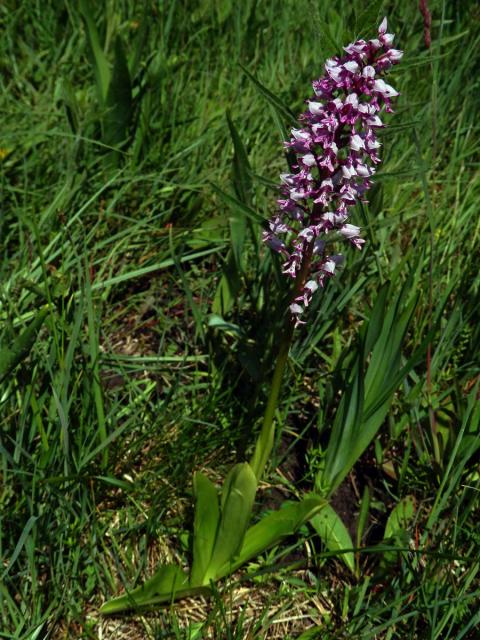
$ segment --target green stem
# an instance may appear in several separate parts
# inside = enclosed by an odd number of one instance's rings
[[[294,327],[292,320],[290,319],[284,330],[272,380],[270,392],[263,420],[262,428],[256,443],[255,450],[250,463],[258,482],[262,477],[267,461],[270,456],[274,442],[275,431],[274,418],[276,409],[285,367],[287,360]]]
[[[254,453],[251,459],[250,464],[258,482],[260,481],[273,448],[275,435],[275,429],[274,418],[282,383],[283,376],[294,331],[294,322],[289,314],[280,342],[280,345],[271,385],[270,393],[265,411],[261,430],[256,443]],[[302,265],[294,284],[292,297],[293,301],[302,290],[309,272],[314,246],[313,241],[305,252]]]

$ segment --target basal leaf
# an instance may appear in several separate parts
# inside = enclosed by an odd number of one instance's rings
[[[409,525],[414,516],[416,507],[416,502],[414,497],[409,495],[399,502],[392,511],[387,521],[384,534],[384,539],[393,541],[394,545],[402,547],[407,546],[409,537],[407,531]],[[385,551],[383,558],[386,563],[391,563],[395,561],[398,552],[392,551]]]
[[[391,538],[393,537],[402,531],[406,530],[415,513],[416,503],[414,496],[408,495],[399,502],[392,511],[387,521],[384,534],[385,539]]]
[[[207,584],[209,580],[217,577],[218,570],[226,564],[232,564],[241,547],[250,519],[257,486],[256,477],[248,463],[241,463],[234,466],[225,480],[221,502],[221,519],[210,564],[203,582]]]
[[[352,539],[341,519],[331,506],[327,504],[321,511],[310,520],[313,527],[329,551],[339,551],[350,550],[340,554],[348,568],[354,573],[355,571],[355,564]]]
[[[246,532],[245,538],[239,554],[233,565],[225,564],[217,574],[217,578],[222,577],[262,553],[267,549],[279,543],[284,538],[295,533],[297,529],[310,519],[327,504],[323,498],[310,493],[301,502],[290,502],[283,505],[278,511],[268,514]]]
[[[195,509],[193,540],[193,561],[191,575],[191,585],[201,585],[209,565],[214,547],[220,515],[217,490],[213,483],[203,473],[196,473],[194,477],[194,489],[196,502]]]
[[[189,584],[188,577],[182,569],[175,565],[163,565],[158,569],[156,573],[141,586],[136,588],[122,596],[113,599],[106,602],[100,609],[100,613],[105,614],[113,614],[132,609],[147,607],[163,603],[172,601],[176,599],[200,593],[205,591],[205,587],[201,588],[190,588]]]
[[[403,307],[403,301],[409,291],[406,285],[384,314],[386,289],[381,289],[369,321],[373,324],[362,331],[362,337],[357,348],[357,353],[352,365],[350,375],[345,377],[346,390],[340,402],[325,455],[325,463],[316,480],[317,490],[327,495],[331,494],[340,484],[369,445],[384,422],[397,388],[418,359],[418,354],[424,352],[424,343],[419,347],[403,367],[401,367],[401,348],[417,303],[417,298],[413,298]],[[371,350],[370,361],[367,361]]]
[[[336,413],[326,453],[324,467],[316,481],[317,490],[328,495],[339,483],[339,477],[344,477],[350,468],[351,451],[357,437],[357,430],[362,418],[363,404],[363,378],[364,374],[361,366],[362,358],[360,353],[353,366],[353,370],[347,388]]]

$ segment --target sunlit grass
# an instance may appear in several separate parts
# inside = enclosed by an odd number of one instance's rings
[[[479,286],[478,55],[480,17],[474,2],[428,2],[433,15],[432,49],[426,50],[417,3],[374,2],[366,14],[361,3],[232,3],[225,0],[212,4],[156,3],[97,2],[94,18],[110,64],[113,60],[114,35],[121,35],[132,69],[138,52],[138,103],[118,165],[111,164],[102,134],[102,116],[82,17],[76,3],[13,3],[0,7],[3,129],[0,153],[1,217],[0,345],[9,346],[47,304],[49,313],[29,356],[0,383],[0,638],[91,638],[104,637],[201,638],[220,638],[358,638],[475,638],[479,602],[478,467]],[[266,219],[274,207],[276,178],[286,165],[280,145],[283,122],[238,63],[296,113],[328,54],[355,35],[369,37],[385,12],[406,56],[394,76],[401,95],[393,123],[382,135],[384,162],[368,204],[355,213],[368,241],[363,253],[348,252],[345,271],[313,302],[308,325],[297,333],[277,418],[283,429],[261,501],[267,509],[310,488],[330,432],[360,327],[384,281],[396,296],[409,276],[420,298],[404,349],[404,363],[428,337],[432,348],[403,380],[379,435],[332,500],[361,549],[356,554],[358,577],[348,572],[341,558],[327,554],[310,528],[250,566],[251,576],[235,575],[209,603],[193,602],[118,621],[100,620],[97,611],[103,601],[148,576],[159,561],[187,562],[190,541],[192,472],[202,468],[217,482],[225,469],[249,451],[263,410],[271,367],[281,294],[278,266],[257,243],[260,228],[249,220],[244,245],[244,272],[236,283],[222,323],[210,319],[222,311],[217,290],[236,244],[230,218],[239,216],[212,185],[237,198],[229,113],[249,157],[250,208]],[[387,556],[383,534],[389,514],[402,497],[415,496],[415,516]],[[356,536],[365,486],[371,495],[364,531]]]

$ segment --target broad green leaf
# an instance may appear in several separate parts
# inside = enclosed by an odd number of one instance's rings
[[[113,614],[132,609],[147,607],[163,603],[172,601],[179,598],[201,593],[205,593],[205,587],[197,588],[190,588],[189,584],[188,577],[181,568],[175,565],[163,565],[158,569],[156,573],[141,586],[132,590],[124,595],[108,601],[100,607],[100,613],[105,614]]]
[[[345,378],[347,390],[341,400],[334,422],[325,457],[325,463],[316,480],[317,490],[329,495],[337,488],[372,441],[385,419],[398,386],[417,361],[420,354],[424,353],[426,343],[422,343],[403,367],[400,367],[401,359],[401,347],[417,304],[417,298],[412,299],[402,308],[404,298],[409,295],[408,282],[383,316],[382,311],[385,307],[385,287],[381,290],[371,316],[372,325],[363,330],[355,359],[351,367],[352,373]],[[369,354],[365,346],[372,350],[366,373],[362,371]]]
[[[4,380],[29,354],[35,343],[37,335],[49,312],[49,308],[42,308],[26,329],[14,340],[13,344],[8,346],[4,345],[0,345],[0,382]]]
[[[108,89],[110,82],[110,70],[103,48],[101,47],[98,33],[94,18],[92,5],[89,0],[80,0],[80,10],[85,21],[87,38],[89,47],[89,52],[96,79],[98,97],[101,104],[104,105],[107,97]]]
[[[384,322],[384,327],[374,346],[365,379],[366,409],[372,402],[376,402],[381,393],[387,386],[393,375],[397,372],[400,363],[401,347],[418,299],[412,300],[408,306],[402,311],[400,307],[400,299],[390,307]]]
[[[337,551],[350,550],[340,554],[349,569],[354,573],[355,571],[355,563],[352,539],[341,519],[331,506],[327,504],[321,511],[310,520],[313,527],[329,551]]]
[[[357,427],[361,422],[363,407],[363,372],[360,367],[363,359],[361,352],[357,358],[345,393],[340,402],[335,418],[325,457],[324,467],[316,481],[317,490],[327,494],[333,492],[333,487],[338,485],[337,480],[340,475],[344,476],[350,470],[351,448],[355,441]]]
[[[294,534],[297,529],[310,519],[326,505],[326,501],[322,498],[311,493],[298,502],[287,502],[277,511],[268,514],[246,532],[245,538],[238,557],[231,566],[228,562],[217,572],[217,578],[222,577],[233,571],[271,547],[277,544],[284,538]]]
[[[416,502],[414,496],[408,495],[399,502],[392,511],[387,521],[384,534],[385,539],[391,538],[408,528],[410,521],[412,520],[415,513]]]
[[[232,563],[240,550],[251,516],[257,485],[256,477],[248,463],[241,463],[234,466],[225,479],[221,500],[221,519],[210,564],[203,583],[208,584],[209,580],[216,578],[219,570],[223,565]]]
[[[106,112],[103,119],[103,128],[104,142],[110,146],[115,147],[126,141],[132,113],[132,89],[130,76],[122,42],[120,36],[117,36],[115,43],[115,55],[113,69],[106,99]]]
[[[193,561],[190,580],[191,585],[201,585],[211,559],[214,546],[220,517],[219,504],[217,490],[213,483],[203,473],[196,473],[194,477],[194,489],[196,502],[195,509],[193,540]]]
[[[415,498],[412,496],[407,496],[395,506],[387,521],[384,534],[384,539],[393,541],[396,546],[404,547],[408,545],[408,540],[407,529],[411,520],[412,520],[415,512]],[[394,563],[397,557],[397,551],[386,551],[382,559],[387,563]]]

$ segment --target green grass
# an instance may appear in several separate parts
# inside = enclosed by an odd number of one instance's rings
[[[0,7],[3,127],[0,145],[0,186],[3,204],[0,219],[0,345],[9,347],[46,306],[49,312],[27,357],[0,384],[0,638],[190,638],[298,638],[473,639],[478,637],[480,590],[478,435],[479,320],[480,192],[478,115],[480,14],[474,2],[432,0],[432,49],[424,48],[422,18],[415,2],[353,2],[144,2],[112,0],[94,5],[93,18],[110,67],[114,64],[116,36],[121,36],[131,72],[132,104],[127,143],[112,151],[106,128],[111,112],[100,100],[80,2],[7,2]],[[381,283],[390,282],[393,301],[409,276],[419,300],[403,351],[404,363],[429,335],[430,348],[402,381],[381,431],[332,500],[354,536],[365,486],[371,499],[353,576],[337,555],[327,552],[309,527],[221,585],[209,603],[189,601],[146,614],[105,621],[96,614],[102,602],[151,574],[159,561],[188,562],[192,509],[192,471],[203,469],[218,483],[230,465],[250,453],[266,400],[284,291],[277,263],[259,244],[260,228],[223,194],[231,195],[265,219],[274,210],[277,175],[285,169],[280,133],[287,124],[285,111],[275,110],[240,65],[297,114],[325,60],[357,34],[369,38],[385,13],[406,56],[391,76],[402,95],[383,135],[383,163],[367,204],[354,213],[368,240],[364,252],[348,251],[346,268],[313,302],[307,326],[297,331],[277,418],[282,430],[257,510],[278,506],[279,495],[291,497],[310,489],[323,455],[362,322],[368,316]],[[415,497],[416,512],[403,533],[388,544],[382,539],[389,513],[403,496]]]

